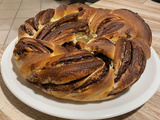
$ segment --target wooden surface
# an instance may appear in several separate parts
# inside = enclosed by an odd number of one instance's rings
[[[149,0],[100,0],[100,1],[90,6],[96,7],[112,9],[125,8],[129,9],[137,13],[144,18],[151,28],[153,36],[153,39],[152,46],[160,57],[160,4],[153,2]],[[0,74],[0,120],[64,120],[66,119],[59,118],[42,113],[26,105],[15,97],[8,89],[4,83],[4,82],[1,76],[1,71]],[[133,111],[123,115],[108,119],[106,120],[122,120],[120,119],[127,120],[160,120],[160,86],[159,88],[154,96],[147,102],[144,105],[137,109]],[[4,47],[0,49],[0,61],[2,56],[2,55],[6,47],[4,45]]]

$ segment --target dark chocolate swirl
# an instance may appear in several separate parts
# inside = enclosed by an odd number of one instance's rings
[[[152,40],[151,31],[149,27],[139,15],[129,10],[123,9],[113,10],[93,8],[83,4],[75,4],[71,5],[62,5],[55,9],[48,9],[40,12],[34,17],[27,20],[19,27],[18,36],[18,40],[13,51],[15,60],[22,76],[29,82],[46,93],[59,98],[68,99],[79,101],[94,101],[108,99],[115,96],[132,85],[139,79],[145,68],[147,59],[150,57],[150,48]]]

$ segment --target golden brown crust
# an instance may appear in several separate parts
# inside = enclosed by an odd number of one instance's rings
[[[74,4],[72,5],[62,5],[54,9],[49,9],[39,12],[36,16],[25,21],[25,23],[20,26],[18,32],[18,41],[15,46],[13,53],[14,53],[14,57],[20,72],[23,77],[32,84],[46,93],[59,98],[68,99],[79,101],[95,101],[109,99],[115,97],[122,91],[128,88],[139,79],[145,68],[147,59],[150,57],[150,48],[152,40],[151,31],[149,27],[139,15],[129,10],[123,9],[113,10],[93,8],[83,4]]]

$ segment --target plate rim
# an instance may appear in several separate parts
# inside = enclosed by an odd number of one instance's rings
[[[14,47],[14,45],[18,39],[18,37],[16,37],[7,47],[2,56],[1,63],[1,69],[1,73],[3,80],[8,88],[11,92],[15,96],[24,103],[33,108],[41,112],[54,116],[63,118],[76,119],[99,119],[115,117],[129,112],[139,107],[149,100],[156,92],[160,84],[160,81],[156,80],[158,79],[160,75],[156,74],[154,82],[152,84],[152,89],[152,91],[150,90],[151,88],[146,91],[139,97],[127,104],[132,104],[136,102],[135,101],[139,100],[138,104],[137,104],[133,106],[131,105],[130,108],[124,108],[126,106],[122,105],[121,107],[124,107],[123,111],[120,111],[113,114],[103,114],[103,115],[98,113],[97,116],[93,115],[94,116],[87,116],[83,117],[78,116],[77,118],[77,114],[82,111],[78,111],[68,110],[64,112],[72,112],[72,116],[69,114],[64,114],[66,115],[59,113],[54,113],[47,110],[42,107],[43,109],[40,108],[35,105],[37,104],[32,104],[33,100],[34,102],[38,102],[44,106],[44,104],[39,101],[35,101],[35,99],[30,97],[28,94],[27,98],[31,98],[30,100],[26,100],[24,99],[14,90],[12,88],[9,84],[7,79],[4,73],[4,70],[2,70],[3,69],[5,68],[5,59],[7,52],[11,52],[10,48]],[[157,65],[156,68],[156,72],[159,71],[160,71],[160,61],[158,56],[154,49],[151,46],[151,51],[154,57],[155,63]],[[140,98],[143,98],[144,94],[149,94],[146,98],[145,100]],[[56,109],[60,109],[54,106],[53,108]],[[101,112],[105,112],[105,110],[101,110]],[[157,86],[155,86],[153,88],[153,84]],[[60,110],[62,109],[61,107]],[[95,113],[97,112],[96,110]],[[87,112],[86,110],[85,112]]]

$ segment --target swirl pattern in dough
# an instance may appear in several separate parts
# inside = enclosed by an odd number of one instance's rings
[[[25,23],[20,26],[18,32],[18,40],[13,51],[15,60],[19,69],[21,75],[29,82],[46,93],[54,96],[58,98],[75,100],[76,101],[95,101],[108,99],[115,96],[132,85],[139,79],[145,68],[147,59],[150,59],[150,48],[152,40],[151,31],[149,27],[139,15],[127,9],[121,9],[113,10],[93,8],[83,4],[73,4],[71,5],[62,5],[55,9],[49,9],[39,12],[36,16],[25,21]]]

